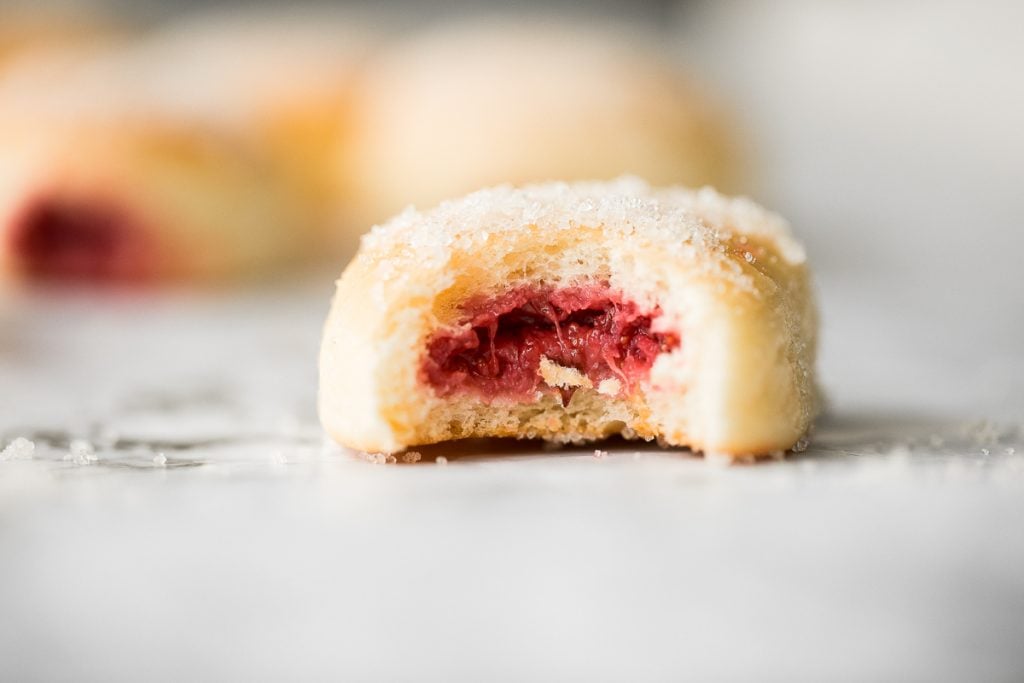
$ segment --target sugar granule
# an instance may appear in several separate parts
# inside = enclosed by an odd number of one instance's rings
[[[23,460],[28,460],[33,458],[35,450],[35,443],[23,437],[18,437],[9,443],[0,453],[0,461]]]
[[[86,465],[94,463],[98,460],[93,447],[89,442],[81,439],[76,439],[71,441],[69,448],[69,452],[64,456],[63,460],[72,462],[77,465]]]

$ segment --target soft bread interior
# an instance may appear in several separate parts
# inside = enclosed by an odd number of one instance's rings
[[[651,415],[645,397],[650,388],[637,386],[633,392],[614,391],[606,381],[603,391],[577,369],[543,361],[538,369],[541,393],[527,400],[499,400],[487,404],[472,396],[435,397],[431,388],[420,382],[421,401],[428,411],[417,424],[415,440],[421,443],[482,436],[540,438],[568,443],[600,439],[616,434],[654,438],[659,431],[650,425]],[[475,258],[470,254],[452,265],[457,274],[452,283],[433,299],[427,327],[431,332],[456,324],[463,315],[461,305],[473,298],[495,297],[520,287],[565,289],[603,284],[647,309],[654,310],[660,302],[658,282],[620,264],[613,264],[610,251],[599,229],[581,227],[575,230],[546,235],[535,229],[524,231],[490,258],[485,251]],[[574,388],[567,402],[557,388]]]

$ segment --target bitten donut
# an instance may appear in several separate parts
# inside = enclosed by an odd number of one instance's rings
[[[490,185],[565,180],[608,179],[632,173],[657,184],[712,185],[727,191],[738,183],[734,133],[707,96],[656,47],[658,39],[639,30],[553,18],[528,20],[503,19],[465,21],[424,31],[403,40],[367,66],[353,97],[352,136],[338,154],[339,163],[349,166],[350,193],[365,225],[380,221],[410,204],[422,207]]]
[[[727,198],[710,189],[654,189],[632,177],[612,182],[496,187],[418,214],[411,209],[365,235],[359,254],[339,279],[321,348],[319,408],[323,426],[341,445],[370,452],[394,452],[412,446],[471,437],[519,437],[578,443],[620,434],[737,459],[775,454],[792,447],[807,432],[817,408],[814,378],[816,321],[804,251],[781,218],[744,199]]]

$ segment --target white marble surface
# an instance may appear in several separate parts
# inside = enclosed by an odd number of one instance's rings
[[[5,331],[1,413],[5,438],[25,436],[36,444],[30,460],[10,449],[0,467],[0,678],[102,680],[229,678],[471,679],[484,672],[495,678],[675,679],[682,671],[713,678],[827,679],[1012,680],[1020,673],[1024,604],[1024,440],[1019,421],[977,421],[986,411],[954,412],[961,393],[946,398],[953,419],[932,410],[937,398],[883,381],[900,359],[863,357],[857,338],[832,339],[847,351],[843,363],[825,363],[840,402],[820,427],[812,449],[785,462],[722,470],[686,454],[614,445],[600,458],[590,450],[548,453],[508,446],[485,446],[477,453],[427,448],[419,465],[375,466],[323,445],[313,412],[315,349],[327,285],[202,296],[181,293],[103,301],[42,295],[19,300]],[[868,393],[856,376],[875,371],[882,380]],[[830,319],[858,315],[853,309],[833,309]]]
[[[1023,135],[1016,130],[1024,105],[1005,90],[977,86],[977,73],[993,81],[1024,64],[1020,50],[988,30],[973,44],[937,13],[912,53],[895,49],[914,21],[901,2],[891,21],[863,70],[842,49],[844,32],[875,23],[847,16],[855,5],[791,1],[780,3],[724,3],[704,25],[721,51],[741,41],[747,57],[733,62],[706,49],[761,143],[767,199],[790,215],[815,257],[823,312],[822,378],[833,403],[809,450],[782,462],[735,468],[713,468],[692,455],[624,445],[550,453],[494,443],[458,452],[434,447],[415,465],[373,466],[324,445],[314,414],[315,353],[332,277],[235,291],[91,296],[44,292],[13,296],[0,303],[0,449],[18,436],[32,440],[35,449],[9,448],[0,459],[0,680],[481,680],[1022,680],[1024,673],[1024,287],[1020,277]],[[901,64],[912,57],[942,71],[952,91],[989,94],[1001,117],[961,104],[955,118],[931,116],[920,90],[898,87],[878,55]],[[815,95],[819,72],[856,77],[856,95]],[[938,87],[926,93],[935,106],[960,100]],[[809,29],[796,29],[787,12],[799,14]]]

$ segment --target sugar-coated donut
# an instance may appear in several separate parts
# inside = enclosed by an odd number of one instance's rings
[[[291,6],[282,8],[203,10],[187,15],[166,27],[152,38],[150,50],[164,66],[161,70],[163,87],[177,93],[180,98],[206,109],[209,115],[230,116],[232,125],[254,137],[274,158],[310,207],[320,211],[318,219],[309,223],[318,236],[347,247],[353,240],[345,233],[337,234],[338,203],[348,201],[338,190],[342,184],[336,179],[335,150],[346,141],[353,83],[360,65],[380,40],[382,17],[372,12]]]
[[[339,25],[303,15],[277,19],[243,13],[185,18],[142,40],[89,54],[55,53],[17,64],[0,81],[0,274],[23,280],[40,278],[138,280],[208,278],[256,274],[305,258],[319,257],[331,246],[334,211],[328,149],[332,149],[358,51],[356,38]]]
[[[320,358],[319,412],[325,429],[342,445],[370,452],[395,452],[407,447],[469,437],[516,437],[578,443],[618,434],[735,458],[773,454],[792,447],[807,432],[817,408],[814,378],[816,319],[804,251],[781,218],[744,199],[729,199],[711,189],[653,189],[634,177],[611,182],[559,183],[482,190],[420,214],[411,209],[365,235],[360,251],[341,277],[325,329]]]
[[[156,124],[134,125],[127,123],[120,126],[77,125],[68,129],[53,128],[45,137],[0,138],[5,152],[0,161],[0,177],[11,178],[0,187],[0,274],[16,281],[29,282],[43,280],[145,282],[190,279],[208,279],[261,273],[298,258],[303,246],[297,226],[304,214],[302,207],[267,177],[274,169],[253,162],[229,140]]]
[[[360,202],[365,226],[382,220],[410,204],[422,207],[493,184],[613,178],[628,172],[658,184],[712,185],[727,191],[737,183],[733,133],[706,96],[655,46],[659,39],[640,30],[556,18],[464,20],[412,35],[369,63],[353,99],[352,134],[338,154],[339,163],[348,166],[353,201]]]
[[[309,215],[272,159],[251,140],[205,115],[186,115],[147,87],[148,71],[138,62],[107,53],[85,61],[60,57],[31,64],[7,75],[0,87],[0,229],[0,274],[17,282],[43,279],[142,281],[219,277],[258,273],[298,257],[304,244],[299,228]]]

